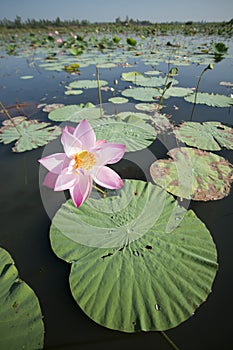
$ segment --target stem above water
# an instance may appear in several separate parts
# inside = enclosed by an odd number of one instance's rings
[[[203,71],[202,71],[198,80],[196,89],[195,93],[193,106],[190,118],[190,121],[192,121],[192,119],[194,111],[196,104],[197,99],[197,95],[199,87],[199,85],[203,75],[206,71],[214,68],[214,65],[212,64],[210,64],[206,67],[205,67]]]
[[[168,336],[165,332],[161,331],[159,332],[160,334],[166,341],[171,347],[173,350],[179,350],[179,349],[176,345]]]
[[[103,196],[103,198],[106,198],[107,195],[105,191],[102,190],[98,187],[94,185],[93,184],[93,188],[100,192]]]
[[[21,137],[22,135],[19,129],[13,119],[10,115],[9,113],[2,103],[3,102],[0,102],[0,106],[1,106],[4,112],[15,128],[19,134]]]
[[[100,116],[102,119],[103,115],[102,101],[101,90],[100,84],[99,71],[97,65],[96,66],[96,75],[97,79],[98,91],[99,104],[100,108]]]

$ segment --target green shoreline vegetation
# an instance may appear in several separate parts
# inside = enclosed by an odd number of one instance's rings
[[[63,32],[67,30],[82,30],[82,32],[91,32],[95,31],[98,33],[126,33],[133,32],[137,35],[142,35],[146,36],[153,35],[165,35],[182,33],[184,35],[193,35],[197,34],[210,35],[222,35],[228,37],[232,36],[233,32],[233,17],[231,20],[222,22],[195,22],[190,20],[184,23],[180,22],[153,23],[147,20],[135,20],[127,16],[123,21],[120,17],[115,19],[115,22],[98,22],[92,23],[85,19],[81,20],[77,19],[69,20],[61,20],[58,16],[55,20],[39,19],[41,20],[29,19],[23,22],[20,16],[16,16],[14,20],[5,19],[0,20],[1,35],[4,36],[4,34],[10,31],[46,30],[47,31],[57,29]]]

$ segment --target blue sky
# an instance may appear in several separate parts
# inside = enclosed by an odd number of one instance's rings
[[[24,20],[28,18],[41,19],[54,19],[59,16],[62,19],[86,19],[92,22],[107,21],[114,21],[118,17],[124,20],[127,15],[131,18],[140,20],[145,19],[154,22],[187,21],[187,20],[200,21],[227,21],[233,18],[233,0],[141,0],[63,0],[0,0],[0,19],[7,18],[13,20],[18,14]]]

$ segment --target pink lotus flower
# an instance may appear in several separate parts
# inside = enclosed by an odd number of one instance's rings
[[[123,156],[125,152],[125,145],[122,144],[112,143],[102,140],[96,141],[96,136],[91,126],[86,119],[83,119],[76,128],[66,126],[63,130],[61,140],[65,153],[57,153],[43,158],[38,161],[50,171],[46,176],[43,184],[55,190],[53,191],[61,191],[69,189],[71,197],[76,207],[79,207],[90,195],[93,185],[93,180],[101,186],[110,189],[120,189],[124,184],[122,180],[116,172],[105,165],[118,162]]]
[[[63,42],[62,38],[59,38],[55,40],[57,41],[55,42],[59,43],[63,43]]]

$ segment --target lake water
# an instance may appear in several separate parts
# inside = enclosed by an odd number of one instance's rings
[[[24,153],[12,153],[10,145],[0,144],[0,160],[1,164],[0,181],[1,195],[0,199],[1,217],[0,245],[12,255],[22,279],[30,285],[38,296],[44,317],[45,329],[45,349],[118,349],[150,347],[166,350],[170,348],[157,332],[127,334],[107,329],[96,324],[83,313],[71,296],[68,280],[70,265],[57,258],[50,246],[49,236],[50,220],[45,210],[41,199],[39,185],[39,164],[37,160],[41,158],[43,147]],[[219,270],[213,285],[213,291],[192,317],[174,329],[166,332],[181,349],[212,349],[231,349],[232,309],[232,297],[233,291],[232,270],[233,266],[232,257],[233,191],[227,197],[221,200],[208,202],[191,202],[190,207],[207,226],[216,244],[218,253]],[[18,103],[28,103],[21,109],[29,118],[48,122],[47,114],[37,107],[38,104],[62,103],[66,105],[90,102],[99,104],[97,89],[85,89],[82,95],[74,96],[64,95],[65,87],[72,81],[77,79],[95,79],[96,68],[94,64],[80,69],[80,75],[72,75],[64,71],[48,71],[39,65],[44,62],[44,53],[36,52],[26,57],[9,56],[2,52],[0,64],[1,101],[13,117],[19,113],[10,107]],[[233,82],[233,69],[232,46],[230,46],[229,57],[216,64],[213,70],[206,72],[200,84],[199,91],[211,92],[228,95],[232,92],[231,88],[218,84],[222,81]],[[100,79],[107,80],[110,87],[114,87],[114,80],[118,79],[117,96],[121,96],[119,91],[128,87],[131,83],[121,80],[121,74],[130,70],[143,72],[154,69],[167,73],[167,63],[161,62],[155,65],[146,65],[141,56],[127,56],[126,61],[134,66],[100,69]],[[232,107],[219,108],[196,104],[193,121],[220,121],[228,125],[233,126],[233,112]],[[163,101],[166,106],[162,111],[172,116],[175,123],[190,119],[192,104],[185,102],[183,98],[173,97]],[[200,74],[206,65],[193,64],[186,66],[179,66],[178,86],[187,87],[195,87]],[[143,150],[128,156],[132,164],[122,161],[121,175],[125,178],[145,179],[144,173],[133,164],[135,159],[143,157]],[[156,142],[150,148],[159,159],[165,157],[166,150]],[[223,150],[215,153],[225,157],[233,164],[233,151]],[[103,103],[107,103],[109,98],[113,96],[113,91],[102,91]],[[181,44],[193,40],[180,37]],[[116,110],[124,110],[125,106],[115,105]],[[165,43],[172,38],[164,37],[159,40]],[[33,75],[33,79],[23,79],[19,77]],[[5,115],[1,112],[0,117],[4,121]],[[129,103],[138,103],[131,98]],[[149,170],[144,168],[145,174]],[[180,108],[175,110],[174,105]]]

